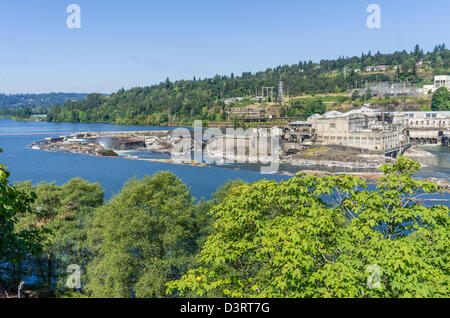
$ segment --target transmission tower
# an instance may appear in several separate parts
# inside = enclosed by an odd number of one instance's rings
[[[279,87],[277,101],[278,103],[282,104],[284,100],[283,87],[283,83],[281,80],[279,83]]]

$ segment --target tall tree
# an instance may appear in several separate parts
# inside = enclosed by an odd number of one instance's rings
[[[352,176],[320,177],[299,176],[283,182],[261,181],[254,184],[241,186],[210,212],[214,215],[214,231],[205,244],[197,261],[197,266],[181,278],[168,284],[168,293],[203,296],[260,297],[448,297],[449,270],[446,265],[449,261],[449,208],[445,206],[426,207],[420,203],[420,197],[428,193],[435,193],[441,191],[436,184],[411,178],[421,165],[401,156],[396,163],[383,166],[384,176],[380,178],[375,189],[369,189],[361,179]]]
[[[302,175],[280,183],[273,181],[262,181],[248,185],[243,185],[234,190],[225,200],[211,211],[215,219],[213,233],[207,240],[200,254],[197,268],[192,270],[180,280],[169,283],[169,293],[181,292],[190,295],[191,291],[198,296],[219,297],[301,297],[314,295],[317,284],[315,272],[327,263],[333,261],[332,253],[336,249],[339,230],[345,223],[345,219],[339,211],[330,207],[320,196],[332,193],[332,187],[338,185],[350,192],[362,183],[355,177],[329,178],[320,178]]]
[[[0,282],[4,280],[17,286],[23,277],[22,264],[28,255],[38,255],[42,249],[41,238],[42,231],[36,228],[30,229],[18,229],[17,224],[20,218],[26,215],[33,213],[31,206],[36,197],[33,192],[23,191],[19,190],[8,182],[9,173],[6,166],[0,164]]]
[[[122,191],[107,204],[97,209],[89,233],[95,258],[88,268],[89,283],[86,287],[86,292],[90,295],[96,297],[165,297],[165,283],[178,277],[186,271],[197,249],[200,225],[195,224],[196,220],[204,220],[195,213],[200,211],[194,209],[193,200],[188,188],[174,175],[169,172],[160,172],[151,177],[147,176],[140,180],[131,180],[124,187]]]
[[[39,211],[40,215],[20,218],[19,224],[21,228],[31,228],[38,227],[47,231],[43,238],[44,247],[40,256],[36,258],[29,258],[29,274],[39,279],[37,285],[41,291],[46,291],[48,295],[53,295],[58,292],[66,292],[67,270],[68,266],[74,264],[79,266],[82,271],[82,284],[86,283],[85,269],[91,257],[91,253],[87,244],[87,226],[90,222],[94,209],[103,204],[104,192],[99,183],[91,183],[76,177],[63,186],[58,186],[53,183],[41,183],[35,187],[29,182],[21,183],[16,186],[20,189],[27,189],[35,192],[37,197],[32,206],[34,211]]]
[[[446,87],[442,87],[438,89],[433,93],[432,101],[432,105],[431,106],[433,111],[450,111],[450,92]]]

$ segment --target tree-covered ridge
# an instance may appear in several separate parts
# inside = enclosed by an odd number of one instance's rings
[[[86,98],[88,94],[72,93],[47,93],[45,94],[0,94],[0,108],[22,108],[27,107],[31,108],[46,107],[60,105],[66,102],[67,100],[76,101],[82,100]]]
[[[214,119],[223,120],[227,106],[224,102],[226,98],[261,95],[262,86],[278,87],[279,80],[283,81],[285,94],[293,95],[343,92],[355,87],[358,82],[359,87],[366,81],[383,81],[394,82],[406,80],[414,84],[429,82],[434,74],[448,73],[450,69],[450,51],[440,44],[431,52],[425,53],[418,46],[411,52],[402,51],[389,54],[375,53],[363,54],[359,57],[341,57],[335,60],[322,60],[318,63],[300,61],[298,64],[280,66],[256,73],[245,72],[240,76],[216,75],[214,78],[172,81],[167,79],[159,84],[146,87],[139,87],[127,90],[122,89],[108,97],[93,93],[84,101],[67,103],[49,110],[48,121],[95,122],[108,122],[122,124],[165,124],[169,122],[190,122],[195,119],[204,119],[212,113]],[[385,64],[390,70],[383,72],[365,72],[365,67]],[[274,101],[277,96],[275,88]]]

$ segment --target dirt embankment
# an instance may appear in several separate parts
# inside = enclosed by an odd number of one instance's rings
[[[436,156],[430,152],[429,152],[418,147],[414,146],[407,150],[404,155],[411,158],[433,158]]]

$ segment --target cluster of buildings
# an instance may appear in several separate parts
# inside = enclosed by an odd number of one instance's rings
[[[365,71],[368,72],[378,72],[376,71],[383,72],[388,71],[391,67],[391,66],[385,65],[378,65],[374,66],[370,66],[365,68]],[[417,68],[418,67],[422,67],[427,64],[428,64],[428,62],[421,60],[415,64]],[[400,67],[397,65],[395,65],[391,68],[394,70],[396,70]],[[359,68],[358,71],[360,71]],[[355,71],[356,73],[356,70]]]
[[[350,149],[355,149],[370,153],[397,154],[414,143],[427,143],[436,144],[445,142],[445,136],[450,133],[450,112],[384,112],[366,107],[344,113],[336,111],[331,111],[322,115],[317,114],[312,116],[306,121],[293,122],[283,128],[283,138],[285,145],[285,150],[300,150],[305,146],[317,145],[326,146],[332,145]]]
[[[232,107],[228,112],[228,116],[231,118],[238,118],[246,121],[247,122],[262,122],[268,119],[279,118],[281,113],[282,107],[280,106],[271,106],[249,105],[250,106],[236,107]]]
[[[225,99],[224,102],[226,105],[234,103],[237,103],[242,101],[246,98],[242,97],[231,97],[233,98]],[[259,102],[263,101],[265,97],[263,96],[254,96],[250,98],[250,99],[254,101]]]
[[[374,66],[366,67],[365,70],[367,72],[373,72],[380,71],[384,72],[388,70],[389,70],[390,67],[386,65],[377,65],[379,66]]]
[[[232,98],[231,98],[224,100],[224,103],[227,104],[236,103],[241,101],[244,100],[244,97],[234,97]]]

